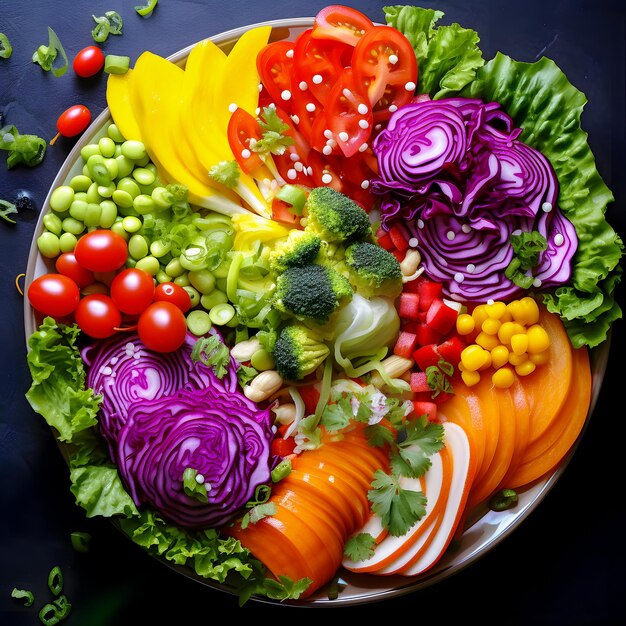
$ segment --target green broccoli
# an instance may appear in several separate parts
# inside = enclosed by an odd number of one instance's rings
[[[403,287],[401,266],[393,254],[376,244],[365,242],[357,242],[347,246],[345,254],[345,265],[347,269],[347,277],[355,291],[367,299],[375,296],[384,296],[395,298],[399,296]]]
[[[328,322],[332,314],[352,298],[353,290],[348,280],[332,268],[316,264],[310,264],[302,267],[289,268],[277,277],[274,298],[274,306],[280,311],[303,321],[308,320],[320,323]]]
[[[318,236],[312,233],[296,229],[290,231],[286,240],[276,245],[270,256],[270,261],[271,267],[274,272],[282,272],[291,267],[296,267],[306,265],[314,262],[320,250],[322,242]]]
[[[287,326],[282,329],[274,345],[273,354],[276,370],[284,378],[290,380],[298,380],[307,376],[316,370],[330,354],[330,350],[317,333],[303,324],[295,323]]]
[[[372,239],[372,227],[367,212],[347,196],[329,187],[318,187],[312,189],[309,194],[305,205],[306,225],[305,230],[317,235],[323,240],[330,243]]]

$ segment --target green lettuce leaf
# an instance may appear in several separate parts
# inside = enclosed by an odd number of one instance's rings
[[[484,64],[482,52],[478,46],[480,40],[476,31],[464,28],[457,23],[435,27],[436,22],[444,16],[444,12],[412,6],[396,5],[383,7],[387,24],[402,32],[414,48],[418,64],[418,77],[417,94],[428,94],[434,99],[449,97],[462,89],[474,79],[477,69]]]
[[[97,424],[96,416],[101,398],[85,387],[85,372],[80,353],[75,344],[80,331],[77,326],[57,325],[52,318],[46,317],[37,331],[31,335],[28,342],[30,350],[27,357],[32,383],[26,394],[27,399],[34,411],[42,415],[48,424],[58,431],[58,437],[61,441],[70,442],[74,434]]]
[[[521,140],[540,151],[550,160],[559,181],[559,207],[576,228],[579,244],[573,260],[571,285],[541,294],[549,310],[561,316],[574,346],[587,345],[593,347],[604,341],[613,322],[623,316],[614,299],[615,287],[621,278],[622,268],[619,264],[624,252],[624,243],[605,218],[607,205],[615,199],[596,169],[594,156],[588,144],[587,135],[581,128],[581,115],[587,100],[583,93],[573,86],[559,67],[551,60],[544,57],[534,63],[518,62],[499,52],[494,58],[477,71],[476,78],[460,95],[490,101],[497,101],[523,130]]]

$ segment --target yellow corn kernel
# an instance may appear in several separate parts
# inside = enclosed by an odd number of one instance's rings
[[[480,327],[485,320],[488,316],[486,310],[486,305],[482,304],[477,306],[476,306],[472,312],[472,316],[475,322],[476,327]]]
[[[469,334],[474,331],[475,327],[475,321],[471,314],[463,313],[457,317],[456,324],[456,329],[459,335],[465,335]]]
[[[488,363],[490,363],[490,353],[477,344],[473,344],[463,349],[461,353],[461,362],[464,368],[464,371],[475,372]]]
[[[502,323],[498,331],[498,337],[499,341],[503,344],[510,344],[511,337],[515,334],[516,326],[514,322],[508,321],[503,323]]]
[[[500,345],[500,341],[499,341],[497,336],[482,332],[477,335],[474,342],[486,350],[490,351],[498,345]]]
[[[497,335],[499,329],[501,325],[501,320],[489,317],[482,323],[481,328],[482,332],[491,335]]]
[[[529,359],[527,353],[520,354],[516,354],[512,352],[509,355],[509,363],[514,366],[520,365]]]
[[[493,385],[497,388],[504,389],[509,388],[513,383],[515,379],[515,375],[511,367],[502,367],[494,372],[492,375],[492,381]]]
[[[512,336],[510,341],[511,349],[516,355],[520,355],[525,353],[528,351],[529,339],[526,333],[517,333]]]
[[[546,350],[547,351],[536,353],[529,353],[528,357],[530,361],[531,361],[537,365],[541,365],[547,362],[550,357],[550,353]]]
[[[492,366],[492,362],[491,355],[490,351],[486,351],[486,358],[485,362],[479,369],[479,371],[483,371],[491,367]]]
[[[528,343],[528,353],[535,354],[543,352],[550,346],[550,337],[544,328],[538,324],[533,324],[527,329]]]
[[[539,321],[539,308],[536,301],[530,296],[527,296],[520,299],[524,309],[524,321],[523,323],[527,326],[535,324]]]
[[[464,383],[469,387],[470,387],[478,383],[480,379],[480,374],[475,371],[468,371],[466,370],[461,372],[461,377]]]
[[[485,310],[488,316],[488,317],[499,320],[506,311],[506,303],[500,301],[496,301],[492,303],[485,305]]]
[[[515,372],[520,376],[526,376],[532,373],[536,369],[536,365],[531,360],[527,359],[521,364],[515,366]]]
[[[499,319],[501,323],[507,322],[508,321],[512,321],[513,317],[511,313],[507,307]]]
[[[508,363],[509,351],[507,347],[501,344],[492,349],[491,352],[492,367],[497,369]]]

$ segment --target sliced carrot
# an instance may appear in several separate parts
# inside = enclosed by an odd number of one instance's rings
[[[476,423],[477,419],[481,420],[485,436],[485,451],[480,466],[477,466],[474,481],[478,482],[483,480],[487,474],[497,450],[499,440],[500,422],[500,408],[496,391],[488,377],[482,376],[480,382],[471,388],[478,401],[478,406],[474,409],[480,412],[480,417],[472,422]]]

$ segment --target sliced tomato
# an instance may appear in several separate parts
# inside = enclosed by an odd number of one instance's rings
[[[250,174],[256,169],[261,166],[263,162],[259,154],[253,151],[250,146],[250,140],[256,141],[261,139],[261,131],[256,118],[242,108],[237,108],[232,114],[229,121],[227,132],[229,144],[235,158],[240,167],[246,174]]]
[[[364,14],[353,8],[341,5],[330,5],[318,12],[315,18],[312,35],[314,38],[336,40],[350,45],[354,47],[366,31],[368,31],[375,26],[372,21]]]
[[[293,58],[294,42],[286,41],[276,41],[268,44],[257,54],[257,69],[263,86],[269,96],[263,99],[272,101],[291,114],[294,100],[292,96],[293,92],[292,84],[293,68]]]
[[[388,119],[394,110],[410,102],[414,95],[418,72],[416,56],[411,44],[403,34],[390,26],[376,26],[366,32],[353,49],[352,66],[357,81],[366,85],[369,101],[374,111],[374,121],[379,122]]]
[[[309,166],[312,171],[311,175],[312,181],[315,186],[328,186],[340,192],[344,192],[344,185],[341,179],[340,172],[342,157],[330,155],[329,156],[323,155],[315,150],[312,150],[309,155]]]
[[[323,109],[322,105],[313,95],[309,90],[298,93],[298,97],[294,98],[292,103],[293,111],[292,120],[306,142],[311,146],[312,140],[312,135],[313,125],[318,115]]]
[[[289,183],[310,186],[311,180],[307,173],[307,168],[308,157],[311,147],[300,132],[296,128],[291,116],[285,111],[279,107],[276,107],[276,113],[280,118],[289,128],[283,133],[294,140],[293,144],[288,146],[283,155],[271,155],[279,172],[284,179]]]
[[[372,111],[362,83],[358,80],[351,69],[347,68],[332,88],[325,110],[328,125],[340,149],[346,157],[350,157],[367,148],[373,121]]]

